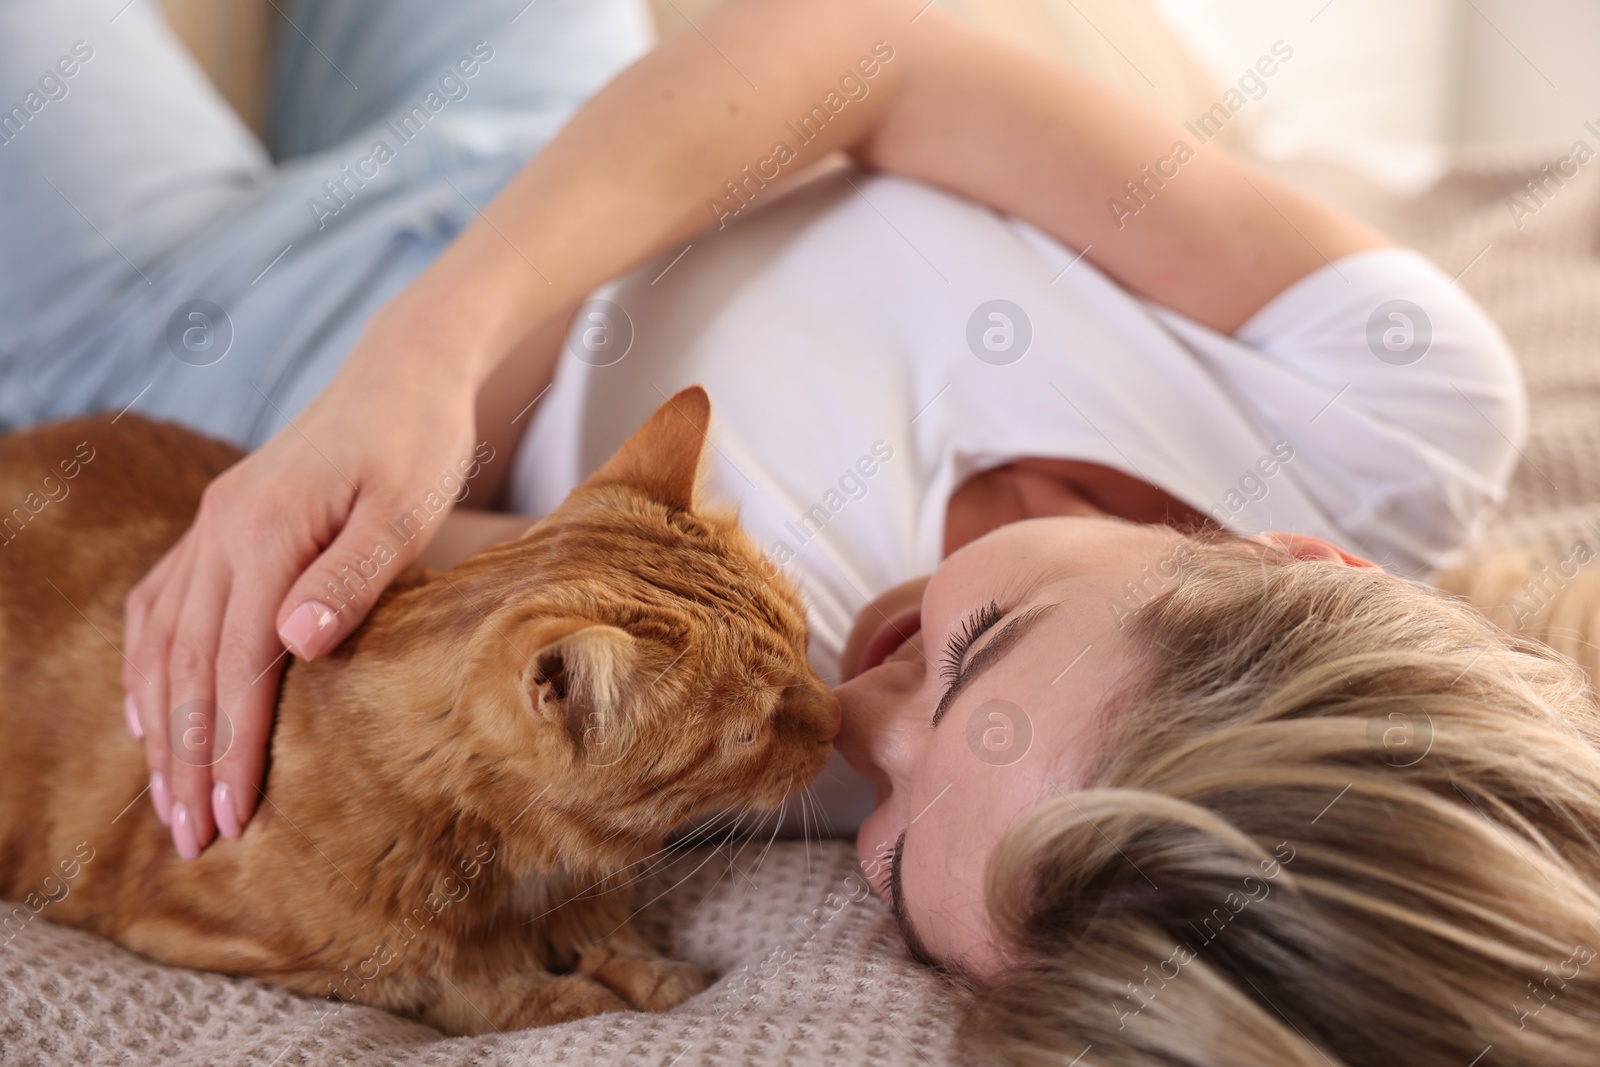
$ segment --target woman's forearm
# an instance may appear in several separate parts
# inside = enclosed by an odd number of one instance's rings
[[[609,279],[717,222],[707,203],[730,199],[725,182],[745,181],[744,167],[758,165],[782,138],[794,151],[780,175],[785,177],[834,152],[859,143],[880,124],[907,66],[899,52],[919,30],[909,22],[916,10],[888,0],[729,0],[690,28],[668,38],[597,93],[416,282],[382,314],[398,333],[446,331],[479,380],[525,335]],[[847,71],[867,86],[867,95],[806,128],[815,135],[805,145],[785,127],[821,103]],[[869,80],[855,68],[880,39],[895,53]]]
[[[465,358],[479,383],[520,339],[607,279],[770,196],[773,183],[842,148],[869,165],[922,178],[1030,221],[1077,249],[1126,287],[1217,329],[1230,332],[1287,285],[1338,256],[1387,243],[1373,231],[1243,166],[1214,147],[1200,147],[1132,219],[1117,218],[1108,205],[1185,139],[1182,128],[1064,67],[986,36],[939,12],[915,0],[729,0],[698,24],[667,40],[600,91],[385,315],[402,332],[435,331]]]
[[[1213,145],[1203,144],[1178,123],[1064,65],[1024,52],[983,33],[961,33],[946,20],[925,37],[906,69],[906,84],[880,124],[855,154],[879,169],[925,179],[1030,222],[1074,248],[1124,287],[1221,332],[1231,333],[1287,286],[1341,256],[1392,243],[1364,224],[1290,188]]]

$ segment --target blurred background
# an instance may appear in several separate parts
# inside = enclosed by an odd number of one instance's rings
[[[1275,40],[1286,40],[1296,51],[1254,110],[1252,141],[1269,156],[1296,153],[1331,154],[1348,161],[1403,169],[1408,161],[1419,167],[1444,149],[1562,152],[1580,137],[1597,140],[1583,129],[1585,122],[1600,122],[1600,1],[1582,0],[1154,0],[1158,10],[1220,82],[1229,83]]]

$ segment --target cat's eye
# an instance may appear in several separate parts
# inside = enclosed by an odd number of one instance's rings
[[[747,722],[736,725],[729,739],[737,746],[742,747],[749,747],[755,744],[765,736],[770,723],[764,720],[755,722]]]

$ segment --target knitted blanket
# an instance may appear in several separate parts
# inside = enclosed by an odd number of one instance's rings
[[[543,1029],[456,1040],[377,1010],[299,997],[255,981],[161,967],[99,939],[37,919],[0,937],[0,1064],[251,1064],[260,1067],[344,1063],[465,1065],[602,1063],[659,1065],[870,1064],[874,1067],[942,1067],[960,1060],[952,1043],[961,1001],[943,981],[910,961],[881,902],[862,896],[852,845],[754,842],[688,852],[648,883],[643,900],[662,894],[643,914],[647,936],[717,978],[704,994],[668,1013],[611,1015]],[[1507,506],[1484,536],[1489,544],[1569,547],[1584,523],[1600,516],[1600,281],[1600,168],[1588,168],[1559,189],[1548,190],[1534,212],[1513,211],[1508,201],[1540,168],[1527,163],[1462,166],[1422,197],[1401,199],[1331,170],[1304,171],[1303,181],[1429,254],[1485,305],[1502,326],[1527,367],[1534,426]]]

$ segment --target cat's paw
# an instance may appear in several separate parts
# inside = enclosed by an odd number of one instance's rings
[[[566,1022],[605,1013],[629,1011],[630,1005],[605,985],[583,974],[572,974],[551,977],[527,996],[522,1005],[517,1028]]]
[[[664,958],[613,954],[604,948],[591,949],[580,962],[580,969],[614,991],[637,1010],[657,1012],[666,1010],[684,1002],[705,988],[704,977],[698,969],[688,964]]]

